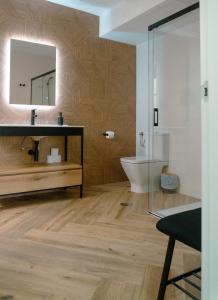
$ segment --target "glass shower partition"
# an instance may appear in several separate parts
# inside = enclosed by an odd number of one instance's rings
[[[43,74],[41,74],[31,79],[31,96],[30,103],[34,105],[55,105],[55,94],[56,70],[52,70]]]
[[[149,171],[150,175],[149,192],[149,211],[159,216],[163,216],[175,211],[183,210],[185,205],[190,208],[200,204],[201,192],[201,131],[200,88],[200,41],[199,8],[150,31],[149,32],[149,85],[150,113],[154,116],[149,130],[150,142],[149,152],[152,159]]]

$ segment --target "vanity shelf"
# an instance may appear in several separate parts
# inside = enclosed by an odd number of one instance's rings
[[[64,162],[58,164],[36,163],[9,166],[0,168],[0,195],[4,195],[27,192],[75,186],[80,186],[80,196],[82,199],[83,193],[83,151],[84,126],[72,126],[40,125],[36,126],[24,125],[15,125],[0,124],[0,136],[59,136],[64,137],[64,158]],[[68,162],[68,136],[80,136],[80,164],[75,164],[71,162]]]
[[[5,195],[10,194],[27,192],[58,188],[64,187],[79,186],[82,184],[82,165],[76,164],[69,162],[65,162],[50,165],[52,164],[40,163],[35,163],[20,165],[8,166],[0,169],[0,195]]]

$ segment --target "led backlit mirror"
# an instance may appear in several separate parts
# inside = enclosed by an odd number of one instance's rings
[[[11,39],[10,66],[10,104],[41,105],[48,105],[55,106],[56,75],[56,48],[52,46]]]

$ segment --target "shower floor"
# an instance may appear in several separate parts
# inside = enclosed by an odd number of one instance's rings
[[[195,203],[200,203],[200,199],[195,198],[187,195],[176,193],[169,193],[161,191],[157,191],[159,192],[153,192],[152,194],[148,194],[149,202],[149,210],[150,212],[163,210],[170,209],[175,209],[181,206],[183,206]]]

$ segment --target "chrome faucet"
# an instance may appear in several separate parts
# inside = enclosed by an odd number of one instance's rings
[[[37,116],[36,111],[36,109],[32,109],[31,112],[31,125],[35,125],[35,120]]]

